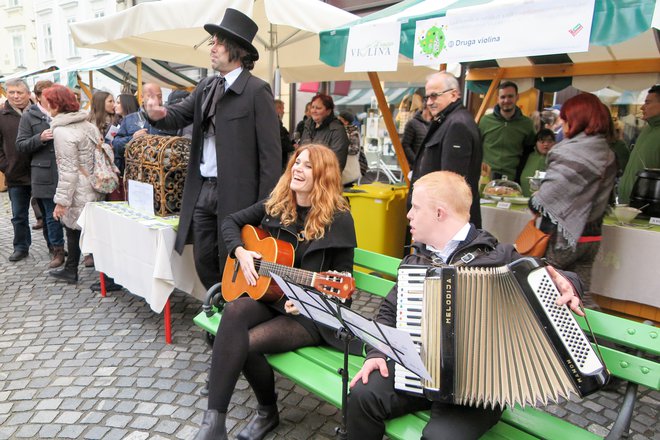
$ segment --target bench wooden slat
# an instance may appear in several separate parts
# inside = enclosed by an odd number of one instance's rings
[[[386,296],[394,285],[394,282],[377,276],[358,271],[354,271],[354,278],[356,282],[356,287],[360,290],[383,297]]]
[[[601,337],[613,342],[622,344],[628,347],[638,348],[656,355],[660,355],[660,331],[657,327],[608,314],[592,310],[586,310],[587,317],[593,331],[597,338]],[[585,333],[589,333],[589,329],[584,318],[576,316],[578,322]]]
[[[398,267],[401,261],[401,259],[385,255],[362,249],[356,248],[354,255],[354,265],[373,270],[393,277],[397,276]]]
[[[660,366],[657,362],[639,357],[609,348],[601,346],[600,350],[603,356],[605,364],[612,375],[657,390],[660,388]]]
[[[193,322],[198,326],[210,334],[216,335],[217,331],[222,315],[221,313],[217,313],[217,310],[214,309],[215,312],[212,316],[208,317],[205,312],[201,312],[193,318]]]
[[[480,436],[480,440],[503,440],[507,439],[526,440],[537,440],[538,437],[531,435],[516,428],[502,421],[500,421],[481,437]]]
[[[518,407],[514,409],[507,409],[500,420],[534,436],[548,440],[598,439],[602,438],[575,425],[532,407],[526,407],[524,410]]]
[[[320,397],[340,409],[342,400],[341,393],[342,389],[341,384],[341,376],[335,371],[331,371],[331,369],[319,368],[318,364],[294,352],[287,353],[268,355],[268,363],[278,372],[306,390]]]

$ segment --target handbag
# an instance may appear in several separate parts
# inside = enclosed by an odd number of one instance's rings
[[[88,173],[81,165],[80,169],[81,173],[89,179],[90,184],[95,191],[102,194],[110,194],[119,186],[119,170],[114,163],[114,154],[111,146],[100,140],[93,150],[93,165],[92,172]]]
[[[543,257],[545,254],[551,234],[545,233],[536,227],[536,221],[539,216],[536,216],[528,222],[520,233],[515,241],[514,247],[516,248],[517,252],[523,255],[533,257]]]

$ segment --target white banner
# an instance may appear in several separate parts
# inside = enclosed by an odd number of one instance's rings
[[[494,2],[490,4],[449,10],[446,17],[417,21],[415,34],[414,65],[437,65],[441,63],[461,62],[505,58],[580,52],[588,51],[595,0],[521,0],[514,2]]]
[[[365,24],[351,27],[349,32],[344,72],[396,71],[399,53],[400,31],[400,22],[393,23]]]

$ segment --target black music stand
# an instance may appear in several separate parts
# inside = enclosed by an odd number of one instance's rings
[[[348,367],[349,346],[351,341],[357,338],[379,350],[395,361],[421,377],[430,378],[411,338],[407,333],[397,329],[379,324],[342,305],[339,299],[321,293],[314,289],[285,280],[272,272],[270,275],[276,282],[283,292],[296,306],[301,314],[318,323],[336,330],[337,337],[344,342],[343,363],[343,368],[339,370],[342,378],[342,424],[336,430],[340,439],[346,439],[347,402],[349,378]]]

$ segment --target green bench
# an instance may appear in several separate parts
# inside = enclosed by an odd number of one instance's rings
[[[601,346],[601,352],[612,375],[628,382],[624,400],[618,412],[618,418],[607,438],[619,438],[628,431],[639,385],[658,390],[660,386],[660,366],[656,360],[660,352],[660,331],[655,327],[594,311],[587,311],[589,322],[594,333],[601,342],[606,340],[616,344],[616,349]],[[337,350],[324,346],[302,348],[291,352],[268,356],[268,361],[277,372],[340,409],[342,402],[341,375],[337,372],[343,365],[343,354]],[[601,438],[581,428],[538,409],[527,407],[506,410],[500,421],[482,439],[551,439],[564,440]],[[400,259],[394,258],[356,248],[354,275],[359,292],[355,295],[372,294],[384,298],[393,285]],[[393,419],[387,423],[386,433],[390,438],[404,440],[419,439],[429,416],[426,411]],[[206,305],[204,310],[194,318],[195,324],[205,330],[211,341],[216,332],[221,316],[216,306]],[[359,356],[349,356],[349,373],[352,378],[361,367],[364,359]],[[580,325],[586,330],[585,319],[579,319]],[[207,303],[213,304],[214,299],[210,298]]]

